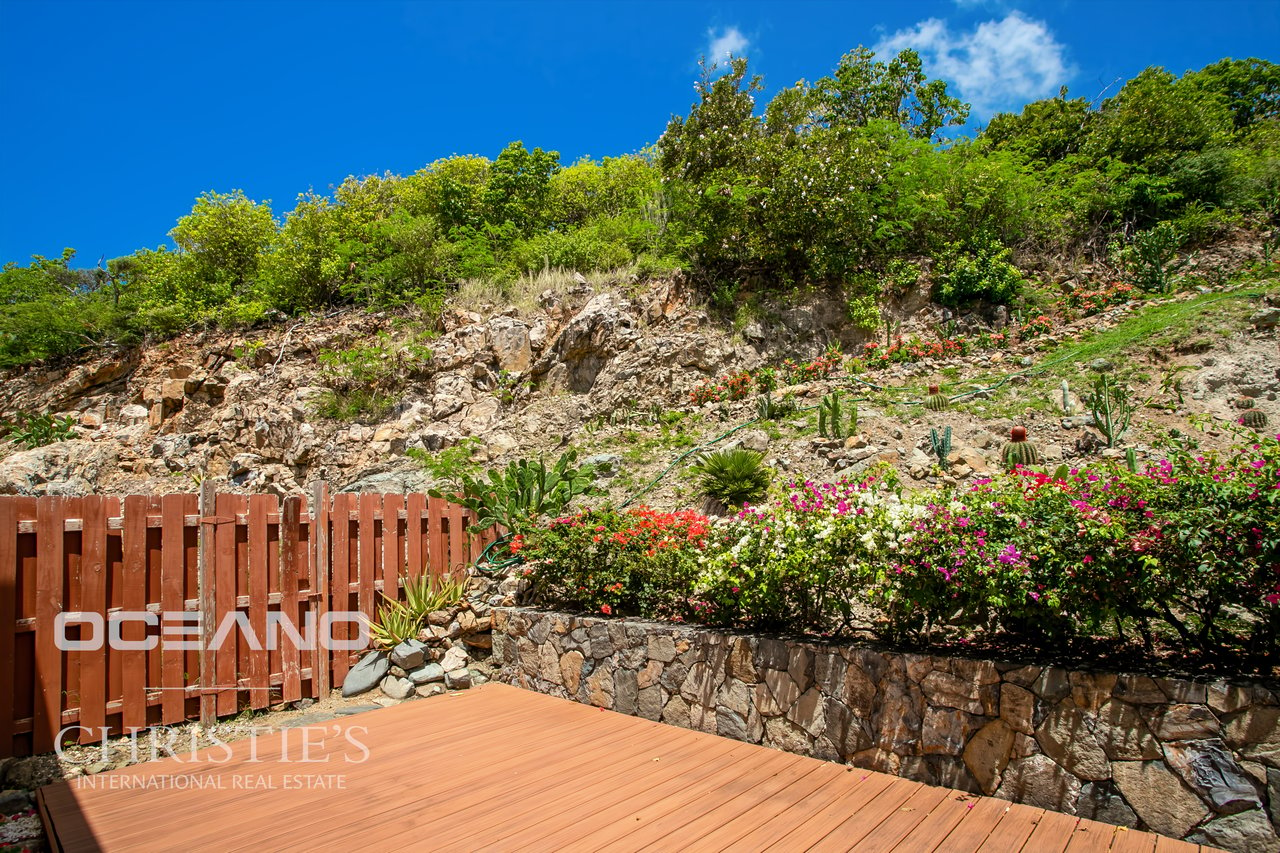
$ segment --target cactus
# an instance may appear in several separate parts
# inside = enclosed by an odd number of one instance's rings
[[[1130,447],[1126,449],[1125,456],[1126,466],[1131,474],[1137,474],[1137,465],[1136,452],[1134,448]]]
[[[1095,384],[1094,390],[1087,400],[1095,426],[1106,440],[1106,446],[1110,448],[1115,446],[1127,432],[1133,415],[1138,407],[1127,387],[1123,385],[1113,385],[1106,374],[1101,374]]]
[[[1259,431],[1266,428],[1268,423],[1268,419],[1265,413],[1257,409],[1251,409],[1246,411],[1239,417],[1238,422],[1242,425],[1255,431]]]
[[[845,426],[840,396],[839,392],[834,391],[822,398],[819,408],[819,433],[823,438],[844,439],[849,433]],[[856,407],[851,422],[850,430],[856,428]]]
[[[1248,397],[1241,397],[1236,402],[1236,407],[1241,410],[1250,410],[1255,407],[1255,403],[1253,399]]]
[[[939,385],[932,385],[928,387],[929,393],[924,402],[924,407],[932,411],[945,411],[949,406],[950,401],[947,396],[940,393]]]
[[[1036,446],[1026,440],[1026,428],[1019,426],[1014,426],[1011,431],[1010,441],[1003,446],[1001,454],[1002,462],[1008,470],[1018,466],[1034,465],[1039,463],[1039,454]]]
[[[1070,391],[1068,381],[1064,379],[1061,383],[1062,401],[1062,407],[1064,414],[1071,415],[1074,408],[1071,403],[1070,396]]]
[[[940,436],[936,428],[931,428],[929,436],[932,452],[938,459],[940,469],[947,471],[949,464],[948,458],[950,454],[952,445],[952,429],[949,425]]]

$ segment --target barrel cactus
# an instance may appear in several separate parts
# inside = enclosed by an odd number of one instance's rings
[[[1247,397],[1242,397],[1236,400],[1236,407],[1241,410],[1250,410],[1254,408],[1255,404],[1254,399]]]
[[[941,393],[938,385],[931,385],[928,390],[929,394],[924,403],[925,408],[934,411],[945,411],[949,406],[949,398]]]
[[[1267,428],[1268,419],[1265,413],[1256,409],[1248,409],[1239,417],[1238,421],[1241,425],[1257,431]]]
[[[1026,427],[1016,426],[1011,429],[1010,441],[1003,446],[1001,455],[1003,464],[1008,470],[1020,465],[1025,466],[1038,464],[1040,460],[1038,451],[1034,444],[1027,441]]]

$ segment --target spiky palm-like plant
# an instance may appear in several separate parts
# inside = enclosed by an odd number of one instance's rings
[[[763,454],[742,448],[737,448],[708,454],[692,468],[698,477],[698,486],[706,497],[725,506],[736,506],[760,501],[767,492],[771,479],[771,471],[764,465]]]

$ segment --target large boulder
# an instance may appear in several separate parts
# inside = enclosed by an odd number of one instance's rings
[[[368,691],[379,685],[389,672],[391,663],[386,653],[381,651],[373,651],[368,654],[354,667],[349,670],[342,684],[342,696],[347,697],[355,696]]]
[[[86,494],[95,490],[98,484],[118,471],[119,457],[115,446],[80,440],[69,440],[15,453],[0,462],[0,495]]]
[[[563,372],[557,371],[568,390],[578,393],[589,392],[604,365],[617,353],[627,349],[638,340],[637,322],[625,297],[616,293],[606,292],[594,296],[579,313],[571,319],[559,336],[551,352],[533,367],[532,372],[536,375],[546,374],[557,362],[564,367]]]

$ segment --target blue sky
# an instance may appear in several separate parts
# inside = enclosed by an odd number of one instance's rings
[[[152,0],[148,2],[0,0],[0,262],[27,262],[31,254],[56,255],[70,245],[80,266],[166,242],[168,232],[201,191],[241,189],[282,216],[309,187],[321,193],[350,174],[408,173],[453,152],[495,156],[511,139],[561,152],[563,162],[636,151],[658,138],[671,114],[688,112],[700,54],[729,50],[747,56],[770,90],[829,73],[843,53],[859,45],[918,48],[929,69],[975,105],[976,119],[1055,93],[1061,85],[1092,99],[1114,82],[1156,64],[1180,73],[1226,57],[1280,60],[1280,0],[1044,0],[937,0],[933,2],[621,2],[329,2],[325,0]]]

